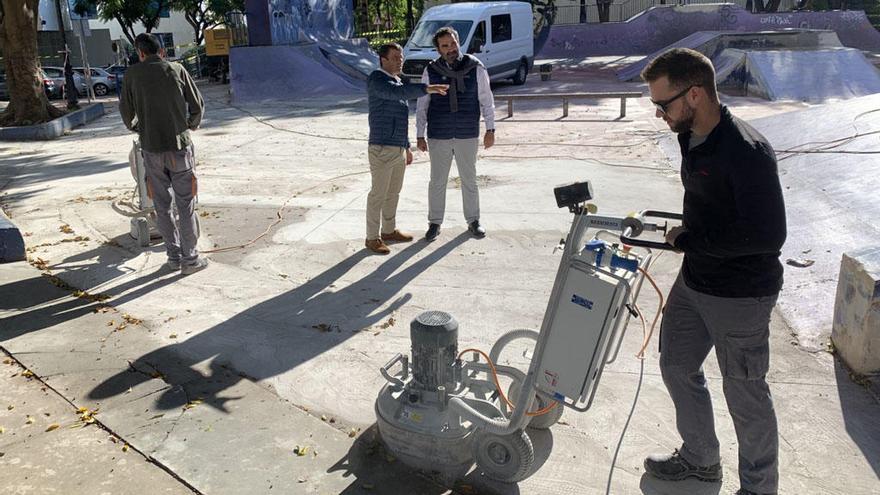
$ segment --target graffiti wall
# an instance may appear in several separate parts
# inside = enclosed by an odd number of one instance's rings
[[[253,45],[289,45],[311,41],[317,38],[338,38],[347,39],[352,35],[354,20],[352,0],[247,0],[246,5],[249,36]]]
[[[880,52],[880,33],[869,23],[864,11],[797,12],[762,14],[753,14],[734,4],[712,4],[710,5],[662,6],[653,7],[625,22],[556,26],[552,27],[547,40],[539,54],[539,58],[574,58],[605,55],[646,55],[673,44],[697,31],[731,31],[752,32],[792,28],[834,30],[845,46]]]

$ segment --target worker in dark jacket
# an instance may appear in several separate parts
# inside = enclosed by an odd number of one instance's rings
[[[652,456],[645,460],[646,471],[659,479],[682,480],[689,477],[720,482],[722,475],[719,445],[714,426],[713,409],[701,364],[714,346],[723,380],[723,390],[738,439],[740,495],[776,494],[778,485],[778,444],[777,421],[766,377],[769,367],[769,320],[783,281],[783,268],[778,258],[786,236],[785,210],[774,151],[763,136],[720,104],[716,90],[714,69],[709,59],[692,49],[673,49],[654,59],[641,74],[648,84],[656,112],[678,136],[682,155],[681,178],[684,186],[683,225],[669,230],[665,240],[685,255],[681,271],[669,294],[661,327],[660,366],[663,378],[675,406],[676,425],[684,443],[671,454]]]
[[[409,242],[414,239],[411,235],[400,232],[396,226],[396,211],[406,165],[410,164],[413,159],[408,138],[409,100],[428,94],[444,94],[448,85],[405,84],[398,75],[402,72],[403,58],[401,45],[391,43],[379,47],[380,68],[372,72],[368,80],[369,118],[369,141],[368,152],[372,183],[367,202],[365,248],[380,254],[387,254],[391,251],[385,242]]]
[[[195,163],[190,132],[199,127],[204,110],[204,101],[191,76],[179,63],[165,61],[160,55],[160,43],[154,35],[142,33],[135,40],[134,44],[141,62],[130,67],[125,74],[119,106],[123,121],[127,128],[138,132],[144,159],[149,192],[156,210],[158,229],[165,243],[168,267],[187,275],[204,269],[208,263],[207,259],[200,256],[197,249],[198,229],[195,207],[197,184],[194,168]],[[175,225],[171,210],[171,200],[177,205],[178,221]]]

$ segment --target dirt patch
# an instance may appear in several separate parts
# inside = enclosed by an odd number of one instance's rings
[[[478,188],[485,188],[500,185],[502,184],[502,181],[498,178],[486,175],[478,175],[476,180]],[[461,178],[456,176],[449,179],[448,184],[449,188],[457,189],[461,189]]]

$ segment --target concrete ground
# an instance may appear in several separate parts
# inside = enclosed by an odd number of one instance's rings
[[[631,324],[619,359],[605,370],[593,408],[584,414],[567,411],[557,427],[531,435],[538,451],[534,475],[516,485],[498,484],[474,471],[450,488],[405,467],[377,442],[373,402],[383,383],[377,369],[396,353],[409,351],[409,321],[425,309],[447,310],[461,322],[459,346],[488,349],[502,332],[540,326],[559,257],[552,251],[569,227],[570,213],[556,208],[551,188],[574,180],[591,180],[601,214],[623,214],[644,208],[680,210],[681,190],[675,165],[656,144],[669,133],[646,98],[630,102],[627,118],[617,119],[619,101],[602,100],[573,105],[568,119],[559,119],[561,105],[550,102],[519,107],[511,120],[499,104],[496,148],[481,150],[478,168],[485,239],[476,241],[466,233],[455,176],[450,179],[446,220],[439,240],[394,246],[391,256],[373,256],[363,250],[364,208],[370,181],[366,158],[367,114],[362,96],[237,107],[228,105],[224,86],[202,86],[209,106],[202,129],[194,135],[200,184],[201,245],[213,262],[207,270],[185,278],[165,270],[161,243],[142,250],[129,235],[129,220],[113,211],[111,203],[128,198],[134,185],[126,162],[132,137],[113,113],[54,142],[0,144],[0,204],[25,233],[31,261],[0,266],[0,346],[34,376],[25,382],[18,364],[1,367],[5,401],[16,407],[0,411],[0,478],[9,493],[93,493],[76,484],[73,466],[100,478],[106,493],[134,493],[117,476],[139,487],[206,493],[283,493],[730,494],[738,489],[735,434],[723,401],[717,364],[710,358],[705,365],[714,397],[726,479],[721,484],[660,482],[643,474],[643,456],[679,446],[672,406],[659,375],[655,341],[650,346],[638,403],[613,469],[610,465],[639,383],[640,362],[633,357],[642,340],[641,329]],[[867,494],[880,492],[880,405],[870,388],[854,382],[830,353],[801,348],[796,330],[778,310],[773,319],[770,381],[780,422],[780,494]],[[615,82],[613,59],[557,71],[548,85],[531,78],[535,91],[645,89],[644,84]],[[407,171],[398,217],[399,226],[420,236],[426,226],[428,166],[425,153]],[[735,113],[750,119],[806,108],[803,104],[736,98],[728,101]],[[664,253],[652,269],[660,288],[668,292],[680,262],[678,254]],[[71,431],[79,406],[94,412],[97,425]],[[659,299],[646,288],[639,305],[651,317]],[[62,428],[46,433],[44,424],[57,415]],[[36,417],[40,423],[22,424],[22,413]],[[503,361],[525,366],[513,353]],[[526,90],[502,85],[497,92]]]

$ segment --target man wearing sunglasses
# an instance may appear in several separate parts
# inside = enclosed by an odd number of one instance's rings
[[[684,188],[683,225],[669,230],[665,240],[685,255],[680,273],[669,294],[661,327],[660,366],[664,382],[675,406],[676,425],[684,443],[671,454],[657,455],[645,459],[646,471],[657,478],[676,481],[691,477],[707,481],[721,481],[720,447],[715,431],[712,405],[702,366],[713,345],[723,379],[723,390],[739,443],[739,495],[776,494],[778,487],[778,443],[777,422],[766,377],[769,367],[769,321],[782,282],[783,268],[778,258],[786,236],[785,212],[774,151],[766,139],[753,128],[731,114],[718,98],[711,60],[691,49],[673,49],[657,57],[642,71],[658,116],[677,134],[682,154],[681,177]]]

